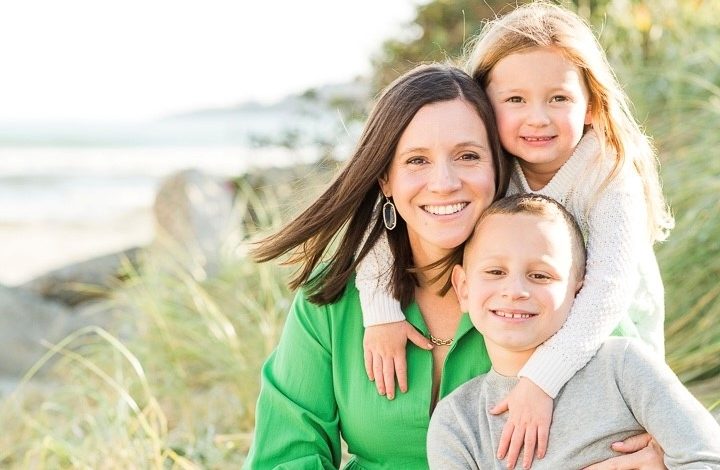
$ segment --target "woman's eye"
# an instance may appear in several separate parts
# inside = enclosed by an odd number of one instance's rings
[[[419,165],[424,163],[425,161],[426,160],[422,157],[413,157],[407,160],[408,165],[409,164],[412,165]]]
[[[470,153],[465,153],[460,156],[461,161],[462,160],[469,161],[477,160],[481,157],[475,153],[469,152]]]

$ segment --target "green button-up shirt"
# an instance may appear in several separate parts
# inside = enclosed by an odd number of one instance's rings
[[[333,304],[318,306],[309,302],[302,290],[297,294],[290,311],[278,346],[265,363],[262,372],[262,386],[257,406],[255,439],[244,468],[253,469],[303,469],[338,468],[341,461],[340,436],[346,441],[351,458],[346,469],[427,469],[426,434],[429,425],[433,366],[431,353],[408,343],[407,356],[409,391],[397,394],[392,401],[378,394],[374,384],[368,380],[365,370],[362,345],[364,332],[358,292],[352,279],[341,298]],[[461,320],[443,367],[439,394],[442,398],[470,379],[489,370],[490,362],[483,339],[465,313]],[[405,312],[407,320],[427,337],[428,331],[417,304],[411,304]]]

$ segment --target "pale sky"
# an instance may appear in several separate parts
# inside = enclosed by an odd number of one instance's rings
[[[200,108],[228,106],[251,99],[269,101],[325,83],[341,82],[369,71],[369,59],[385,38],[400,35],[422,0],[285,0],[278,1],[217,0],[18,0],[0,2],[0,121],[107,120],[143,120]]]

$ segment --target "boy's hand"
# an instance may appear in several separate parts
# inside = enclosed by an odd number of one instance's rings
[[[395,376],[397,375],[399,389],[403,392],[407,391],[406,343],[409,340],[421,348],[428,350],[432,349],[432,344],[407,321],[401,321],[367,327],[364,334],[363,345],[366,372],[370,380],[375,382],[379,395],[386,395],[388,399],[393,399],[395,392]]]
[[[505,399],[490,410],[490,414],[501,414],[509,410],[509,416],[502,432],[497,455],[498,460],[507,457],[507,468],[514,469],[522,446],[524,450],[522,465],[525,470],[530,468],[534,457],[543,458],[546,452],[553,409],[553,399],[529,379],[522,376],[519,382]]]
[[[611,458],[588,467],[583,470],[628,470],[633,469],[646,470],[665,469],[664,460],[664,452],[657,442],[649,434],[645,433],[612,444],[612,449],[616,451],[625,453],[626,455]]]

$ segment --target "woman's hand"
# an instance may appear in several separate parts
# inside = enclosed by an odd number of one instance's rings
[[[432,349],[432,344],[407,321],[402,321],[366,327],[364,335],[363,344],[366,373],[370,380],[375,382],[379,395],[386,395],[388,399],[393,399],[395,392],[395,376],[397,376],[398,386],[403,393],[407,391],[406,345],[409,340],[419,347],[428,350]]]
[[[543,458],[546,452],[553,409],[553,399],[529,379],[522,377],[507,397],[490,411],[491,414],[500,414],[509,410],[509,416],[502,432],[497,455],[497,459],[503,459],[507,454],[507,468],[511,469],[515,468],[521,448],[524,447],[522,466],[526,469],[530,468],[534,457]]]
[[[621,442],[612,443],[612,449],[616,451],[625,453],[626,455],[611,458],[588,467],[583,470],[645,470],[666,469],[664,462],[664,454],[663,450],[655,440],[648,433],[643,434],[631,437]]]

